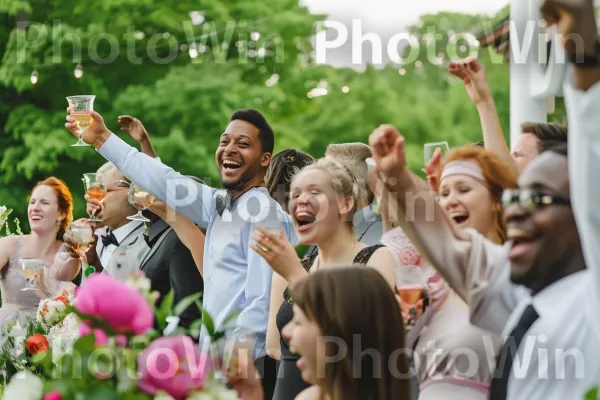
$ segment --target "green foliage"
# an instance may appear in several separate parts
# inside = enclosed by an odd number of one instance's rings
[[[310,64],[312,25],[324,16],[312,15],[296,0],[273,0],[264,4],[249,0],[233,0],[196,2],[167,0],[158,3],[147,0],[92,0],[83,4],[68,0],[47,3],[40,0],[1,0],[0,5],[0,51],[3,55],[0,72],[0,203],[15,209],[15,215],[25,222],[26,198],[36,182],[50,175],[64,179],[74,193],[76,218],[83,217],[85,208],[80,174],[95,171],[104,161],[93,149],[69,147],[76,140],[63,128],[67,95],[89,93],[97,95],[95,109],[103,115],[109,127],[117,132],[117,116],[131,114],[143,121],[163,162],[184,174],[206,178],[214,187],[219,185],[214,159],[214,150],[232,112],[240,108],[258,108],[264,113],[276,132],[276,151],[297,147],[319,158],[329,143],[358,141],[366,142],[371,131],[382,123],[396,124],[407,139],[409,167],[417,173],[422,167],[424,142],[447,140],[452,147],[481,141],[481,130],[476,109],[470,102],[460,81],[447,73],[447,60],[467,56],[472,48],[455,52],[448,42],[448,31],[479,33],[487,17],[446,12],[422,17],[409,31],[421,40],[421,50],[415,58],[423,64],[405,63],[403,76],[398,73],[400,66],[368,67],[365,71]],[[479,57],[486,67],[503,128],[507,138],[509,131],[509,67],[491,48],[479,49]],[[97,48],[98,57],[109,58],[111,49],[106,39],[94,45],[100,31],[118,38],[118,53],[113,61],[104,65],[90,62],[90,51]],[[150,53],[165,60],[169,57],[169,44],[193,46],[204,51],[192,60],[186,51],[180,51],[170,63],[150,62]],[[327,82],[328,96],[308,98],[307,94],[322,81]],[[188,12],[202,10],[207,22],[198,26],[191,26]],[[16,29],[15,16],[36,22],[27,31]],[[564,122],[564,105],[559,100],[552,121]],[[252,48],[244,44],[254,30],[262,35]],[[83,64],[84,74],[80,80],[72,77],[76,63]],[[441,35],[427,47],[423,46],[432,30]],[[44,31],[56,39],[38,43],[37,39]],[[72,35],[81,38],[81,55],[77,54]],[[249,57],[250,51],[265,48],[264,57]],[[34,69],[39,72],[38,84],[32,85],[29,78]],[[280,76],[277,84],[268,86],[264,83],[274,74]],[[427,60],[444,53],[443,61],[438,66]],[[341,92],[344,85],[350,88],[348,93]],[[504,16],[504,9],[492,22]],[[410,56],[410,49],[405,49],[404,57]],[[59,50],[63,57],[52,58]]]
[[[588,391],[584,396],[584,400],[596,400],[600,399],[600,387],[596,386]]]

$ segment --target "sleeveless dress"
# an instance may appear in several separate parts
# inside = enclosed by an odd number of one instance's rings
[[[0,332],[3,332],[7,323],[17,318],[23,327],[29,317],[35,317],[38,306],[41,300],[35,291],[21,291],[27,284],[26,277],[19,268],[18,264],[21,254],[21,236],[17,240],[16,248],[9,262],[0,273],[0,288],[2,300],[2,305],[0,308]]]
[[[276,317],[276,323],[280,334],[281,354],[277,380],[273,400],[294,400],[299,393],[311,386],[302,379],[300,370],[296,366],[296,362],[300,357],[290,351],[289,342],[281,334],[283,328],[293,319],[293,303],[290,299],[289,291],[287,288],[284,293],[284,300]],[[369,260],[375,251],[384,246],[381,245],[374,245],[363,249],[357,254],[353,261],[354,264],[366,265]],[[309,271],[317,255],[316,253],[302,259],[302,264],[305,269]]]

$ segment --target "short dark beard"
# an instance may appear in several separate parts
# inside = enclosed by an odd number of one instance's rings
[[[236,192],[242,192],[247,191],[249,183],[253,181],[253,179],[262,173],[264,173],[262,165],[258,161],[257,163],[249,167],[249,169],[243,173],[241,177],[235,182],[230,183],[226,184],[226,183],[222,181],[223,187],[228,190]]]

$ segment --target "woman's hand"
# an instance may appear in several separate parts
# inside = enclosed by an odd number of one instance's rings
[[[431,188],[437,192],[439,185],[438,178],[438,174],[440,169],[442,156],[442,152],[440,148],[436,148],[434,152],[433,157],[428,161],[423,170],[427,176],[427,181]]]
[[[485,67],[474,57],[470,57],[465,59],[452,62],[449,65],[448,72],[463,80],[467,93],[474,104],[478,105],[485,102],[492,102],[492,95],[486,75]]]
[[[416,304],[412,305],[407,304],[402,301],[398,302],[400,303],[404,326],[406,330],[409,330],[415,323],[423,314],[423,301],[421,298]]]
[[[298,279],[307,274],[302,266],[301,262],[296,253],[295,248],[285,239],[282,230],[278,237],[267,230],[257,226],[251,238],[257,243],[249,245],[251,248],[267,261],[267,262],[276,273],[285,278],[290,286]]]

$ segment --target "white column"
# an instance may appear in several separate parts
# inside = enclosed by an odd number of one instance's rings
[[[529,64],[538,62],[538,42],[539,26],[537,22],[537,15],[531,15],[531,8],[530,1],[540,4],[535,0],[511,0],[510,10],[511,14],[510,39],[511,50],[510,57],[510,142],[511,150],[521,134],[520,125],[525,122],[547,122],[547,101],[543,99],[534,99],[530,90],[531,78]]]

